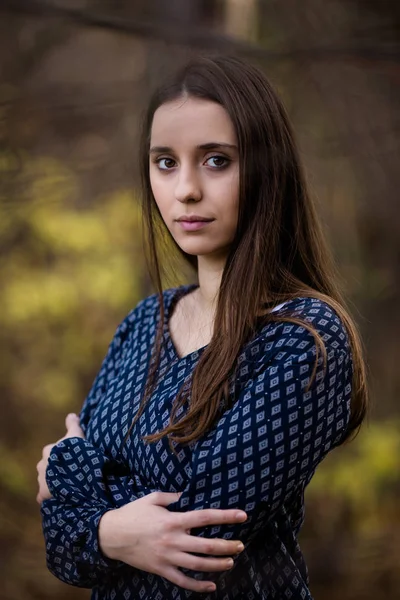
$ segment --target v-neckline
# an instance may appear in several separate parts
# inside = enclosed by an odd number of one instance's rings
[[[167,344],[177,362],[185,361],[191,358],[195,358],[209,345],[207,344],[183,356],[179,355],[171,334],[169,323],[173,311],[178,301],[184,296],[189,294],[189,293],[200,286],[197,284],[186,284],[172,290],[172,292],[166,304],[165,308],[164,331],[164,336],[167,340]]]
[[[179,355],[171,334],[169,323],[172,313],[179,299],[188,294],[200,286],[197,284],[187,284],[174,288],[173,288],[169,297],[165,303],[164,334],[164,339],[166,337],[167,345],[174,356],[174,359],[178,362],[182,362],[192,358],[197,358],[201,353],[209,344],[203,346],[183,356]],[[271,307],[270,312],[275,312],[284,306],[287,302],[282,303]]]

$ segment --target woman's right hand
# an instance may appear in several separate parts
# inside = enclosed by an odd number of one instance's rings
[[[190,535],[190,529],[209,525],[243,523],[247,518],[246,512],[235,509],[206,509],[183,512],[170,512],[165,507],[179,499],[180,493],[173,493],[157,491],[149,494],[122,507],[106,512],[100,520],[98,532],[100,547],[104,555],[145,571],[160,575],[180,587],[197,592],[211,592],[217,588],[212,581],[199,581],[184,574],[177,567],[184,567],[192,570],[213,572],[227,570],[233,566],[233,560],[226,555],[235,556],[243,550],[240,540],[210,539]],[[225,558],[205,557],[194,556],[190,553],[199,553],[225,556]]]

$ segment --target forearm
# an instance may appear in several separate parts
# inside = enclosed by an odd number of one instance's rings
[[[98,536],[98,526],[101,519],[111,508],[105,506],[89,508],[75,507],[61,504],[56,499],[52,498],[43,502],[41,508],[43,531],[46,548],[46,560],[49,570],[62,581],[71,585],[90,588],[102,582],[113,572],[120,567],[121,563],[106,557],[100,548]]]
[[[121,472],[111,460],[103,455],[100,450],[83,439],[71,438],[56,445],[50,455],[46,476],[49,489],[53,497],[42,503],[41,510],[48,568],[58,578],[73,585],[89,588],[98,583],[122,565],[118,561],[108,558],[99,544],[99,524],[105,514],[136,499],[136,491],[132,477]]]
[[[117,509],[105,512],[100,518],[98,526],[98,545],[101,552],[105,559],[109,559],[119,561],[120,537],[119,529],[121,525],[121,520]]]

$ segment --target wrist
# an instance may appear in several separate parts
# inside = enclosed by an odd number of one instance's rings
[[[105,557],[114,560],[119,560],[118,553],[118,547],[120,543],[116,525],[116,519],[118,516],[119,509],[112,509],[104,513],[99,522],[98,527],[98,542],[100,550]]]

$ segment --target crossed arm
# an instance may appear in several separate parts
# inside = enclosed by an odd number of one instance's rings
[[[178,500],[167,507],[170,512],[184,512],[207,509],[243,509],[248,517],[247,522],[198,527],[191,533],[206,538],[240,539],[247,547],[267,521],[273,520],[279,510],[307,484],[318,464],[332,447],[339,443],[348,422],[351,387],[351,357],[345,346],[328,349],[326,366],[319,360],[314,383],[307,389],[315,361],[315,347],[313,337],[304,329],[298,339],[301,352],[279,343],[279,352],[269,349],[252,366],[251,378],[241,391],[235,405],[225,413],[215,426],[197,445],[193,454],[191,479]],[[75,585],[92,587],[123,565],[119,562],[105,557],[99,548],[98,527],[101,517],[108,511],[125,505],[152,492],[138,478],[127,472],[88,441],[75,437],[60,442],[51,451],[47,473],[47,480],[52,497],[41,503],[49,569],[59,578]],[[81,413],[81,424],[85,430],[92,409],[101,399],[107,386],[107,375],[115,377],[115,366],[122,343],[111,344],[107,356]],[[283,340],[282,331],[276,331],[279,339]]]

